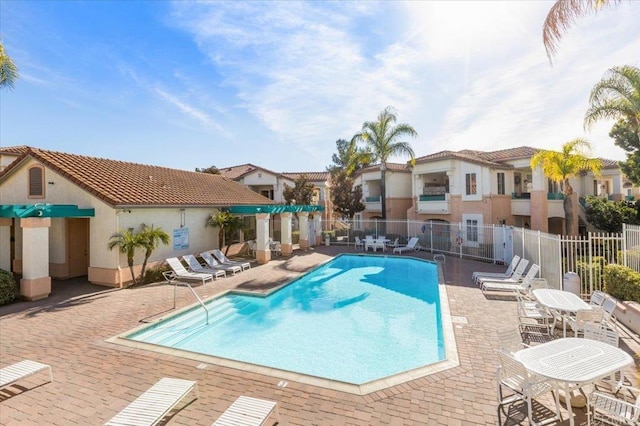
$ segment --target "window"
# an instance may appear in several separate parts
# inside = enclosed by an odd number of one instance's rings
[[[466,220],[466,240],[469,242],[478,242],[478,221],[476,220]]]
[[[476,174],[474,173],[468,173],[464,176],[466,177],[466,195],[472,195],[477,193],[476,180]]]
[[[30,168],[28,172],[29,185],[29,197],[38,198],[44,198],[44,175],[43,168],[38,166]]]
[[[505,173],[497,173],[497,193],[501,195],[505,195]]]
[[[275,199],[274,198],[274,191],[272,190],[261,190],[260,193],[263,196],[271,200]]]

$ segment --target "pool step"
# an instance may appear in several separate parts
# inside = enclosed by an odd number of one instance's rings
[[[173,346],[183,341],[200,332],[216,325],[228,319],[250,302],[237,301],[235,296],[229,296],[218,299],[206,304],[209,314],[209,324],[206,323],[206,314],[204,309],[200,306],[196,306],[175,319],[161,322],[155,327],[153,327],[135,336],[134,339],[144,342],[166,346]]]

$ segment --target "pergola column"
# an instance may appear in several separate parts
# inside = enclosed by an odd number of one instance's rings
[[[282,255],[286,256],[291,255],[293,250],[292,239],[292,234],[291,230],[292,226],[292,213],[288,212],[283,212],[285,213],[280,213],[281,227],[281,247]]]
[[[12,220],[11,218],[0,218],[0,269],[7,271],[11,271],[11,248],[10,240]]]
[[[301,249],[305,249],[309,248],[309,235],[308,218],[309,212],[298,212],[299,222],[299,230],[300,234],[299,243]]]
[[[22,278],[20,281],[20,293],[28,300],[36,300],[48,297],[51,292],[51,278],[49,274],[49,228],[51,224],[51,218],[25,218],[20,220],[20,226],[22,229]]]
[[[314,222],[315,236],[315,241],[316,245],[320,245],[323,243],[322,238],[322,217],[320,212],[319,211],[314,213],[314,219],[313,217]]]
[[[266,213],[256,213],[256,258],[259,264],[263,264],[268,263],[271,258],[271,254],[269,246],[269,224],[270,214]]]

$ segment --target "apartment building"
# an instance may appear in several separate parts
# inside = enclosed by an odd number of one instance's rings
[[[412,173],[411,166],[407,164],[393,163],[387,163],[385,191],[386,193],[386,200],[387,220],[407,220],[407,210],[412,206]],[[367,220],[378,219],[382,217],[381,183],[382,185],[380,165],[374,165],[360,170],[354,174],[354,185],[361,185],[365,210],[360,213],[356,216],[356,220]]]

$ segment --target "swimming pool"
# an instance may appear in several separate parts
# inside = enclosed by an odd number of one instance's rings
[[[269,368],[359,386],[444,361],[447,357],[445,332],[442,299],[443,285],[438,284],[437,264],[421,260],[392,256],[340,255],[266,297],[229,293],[208,302],[209,322],[207,326],[205,311],[198,305],[179,314],[128,334],[127,339]]]

